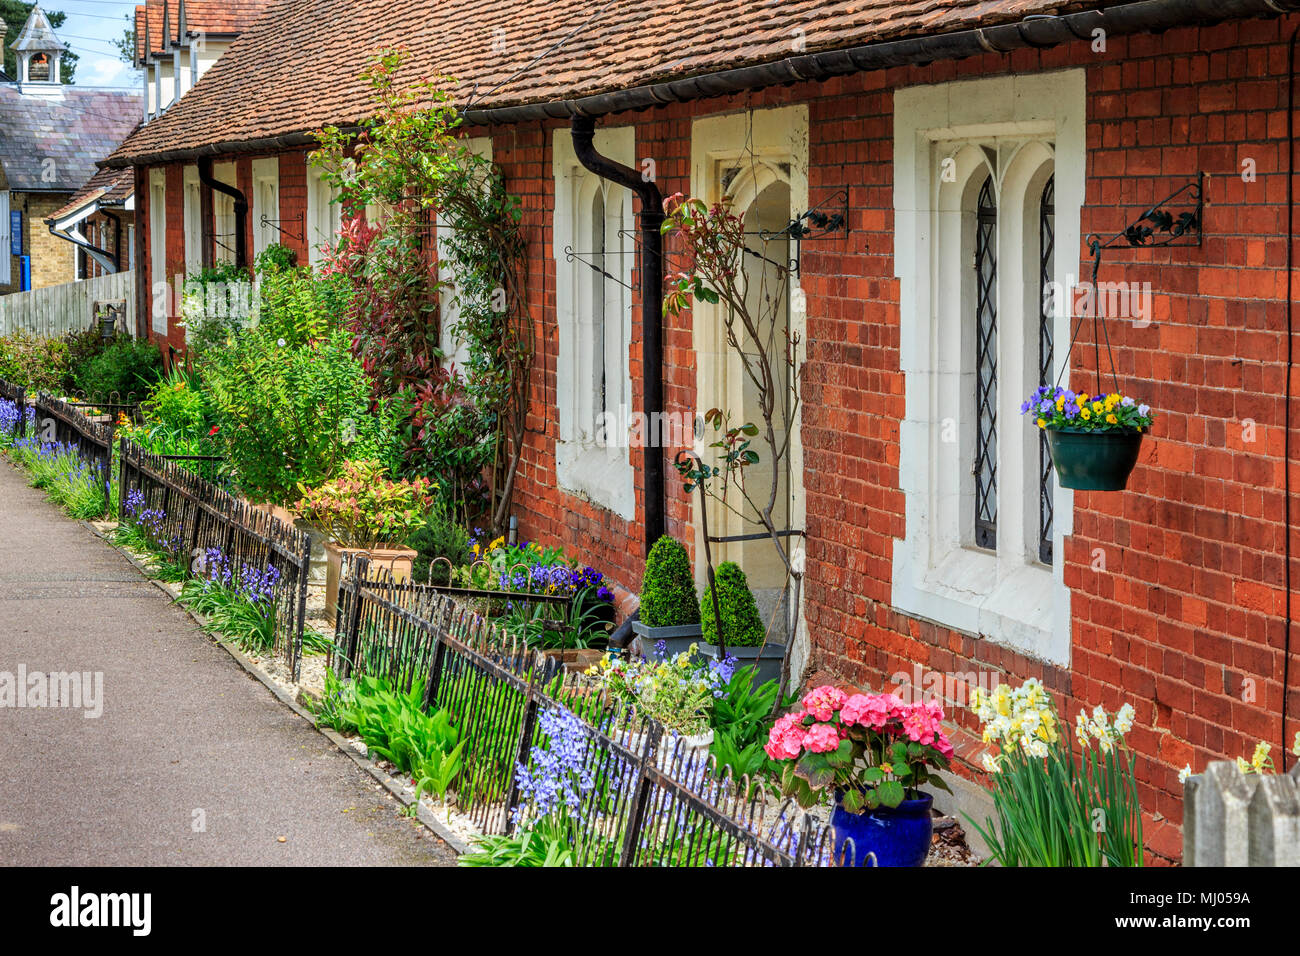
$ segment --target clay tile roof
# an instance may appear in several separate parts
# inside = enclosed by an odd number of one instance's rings
[[[204,34],[223,36],[236,36],[255,23],[275,0],[186,0],[184,7],[186,31],[190,36]],[[147,52],[154,54],[165,53],[180,39],[181,5],[180,0],[149,0],[144,4],[135,6],[136,52],[138,66]],[[149,51],[144,50],[147,24]]]
[[[131,195],[134,189],[134,175],[132,170],[103,167],[97,170],[80,190],[63,206],[46,218],[46,221],[57,220],[94,202],[101,202],[107,204],[119,204]]]
[[[459,97],[483,108],[553,102],[782,59],[796,51],[796,40],[811,52],[1023,20],[1025,16],[1081,6],[1071,0],[571,0],[565,4],[546,0],[275,0],[176,107],[140,129],[110,161],[116,163],[311,132],[325,125],[355,122],[369,113],[367,93],[356,76],[369,58],[384,46],[405,46],[426,76],[448,75],[460,80]]]
[[[241,33],[255,23],[274,0],[187,0],[185,7],[187,31],[192,34],[204,33],[218,35],[233,35]]]
[[[96,172],[95,161],[114,151],[138,123],[141,113],[140,94],[133,90],[63,86],[55,92],[38,95],[24,94],[14,85],[0,85],[0,160],[11,189],[25,191],[74,192]]]

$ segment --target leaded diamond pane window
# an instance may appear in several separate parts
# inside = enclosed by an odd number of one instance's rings
[[[1049,385],[1053,379],[1053,318],[1055,309],[1049,293],[1052,281],[1054,249],[1054,176],[1048,179],[1042,193],[1039,210],[1040,304],[1038,353],[1039,361],[1039,385]],[[1053,498],[1053,467],[1046,432],[1039,429],[1039,459],[1038,463],[1039,495],[1039,558],[1046,564],[1052,564]]]
[[[997,212],[992,176],[984,181],[978,196],[974,264],[976,285],[975,316],[976,333],[975,380],[976,431],[974,473],[975,481],[975,545],[982,548],[996,549],[997,503]]]

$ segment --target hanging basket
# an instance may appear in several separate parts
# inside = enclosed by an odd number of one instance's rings
[[[1059,485],[1075,490],[1108,491],[1124,490],[1129,476],[1137,462],[1143,436],[1143,431],[1088,431],[1064,428],[1048,428],[1048,439]]]

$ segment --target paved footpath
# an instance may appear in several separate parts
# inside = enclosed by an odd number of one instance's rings
[[[86,671],[103,673],[103,713],[95,720],[74,709],[0,707],[0,865],[454,865],[453,853],[419,824],[398,814],[401,806],[356,765],[252,678],[122,555],[48,503],[10,463],[0,457],[0,702],[6,672]]]

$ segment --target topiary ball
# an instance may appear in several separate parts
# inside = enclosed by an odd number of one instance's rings
[[[723,562],[714,574],[719,610],[723,623],[722,634],[727,647],[755,647],[764,644],[765,629],[743,571],[735,562]],[[719,642],[711,591],[708,587],[700,600],[702,634],[705,641],[716,646]]]
[[[694,580],[689,557],[683,545],[668,535],[663,535],[653,545],[647,559],[640,599],[640,621],[648,627],[662,627],[698,624],[702,617],[695,589]]]

